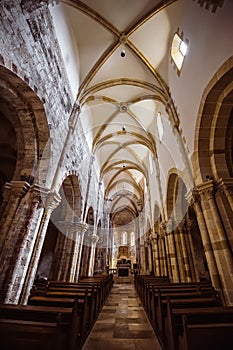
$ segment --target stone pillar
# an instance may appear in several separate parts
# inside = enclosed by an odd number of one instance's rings
[[[232,212],[233,210],[233,182],[232,178],[228,179],[223,179],[221,178],[217,183],[217,188],[224,192],[226,198],[227,198],[229,205],[231,209]]]
[[[172,221],[171,219],[167,222],[166,227],[166,233],[168,242],[170,259],[171,265],[171,270],[172,274],[171,277],[173,282],[175,282],[175,283],[180,281],[179,274],[178,263],[175,244],[174,238],[174,234],[172,230],[173,229],[172,225]]]
[[[167,271],[167,274],[170,279],[172,276],[172,270],[170,257],[170,253],[169,240],[168,235],[165,231],[164,229],[164,238],[166,254]]]
[[[57,279],[61,281],[69,281],[66,279],[67,269],[67,264],[69,264],[69,259],[71,252],[71,245],[72,243],[70,235],[71,224],[67,219],[67,222],[66,219],[64,221],[60,223],[60,232],[59,239],[57,243],[59,246],[58,250],[59,252],[58,258],[59,258],[58,265],[59,267],[57,275]]]
[[[178,264],[180,280],[180,282],[185,282],[186,280],[185,275],[184,258],[181,243],[180,235],[179,224],[178,225],[174,230],[174,239],[175,243],[177,260]]]
[[[54,280],[59,280],[58,276],[59,276],[60,267],[60,263],[62,259],[62,255],[63,253],[65,240],[64,229],[65,225],[66,225],[64,221],[56,221],[57,233],[57,235],[55,247],[52,261],[52,265],[50,270],[49,279]]]
[[[27,281],[30,280],[30,262],[36,241],[40,223],[43,213],[43,209],[41,205],[41,189],[38,185],[33,185],[21,202],[15,215],[15,219],[23,218],[23,224],[21,221],[17,229],[17,241],[14,249],[14,253],[12,252],[13,259],[11,261],[11,265],[8,271],[8,277],[4,293],[4,303],[10,303],[17,304],[24,286],[27,290]]]
[[[226,233],[229,242],[231,247],[232,252],[233,250],[233,214],[232,216],[233,210],[233,180],[231,179],[225,180],[227,179],[221,179],[217,182],[217,186],[216,186],[220,201],[218,201],[218,205],[221,212],[222,219]]]
[[[185,276],[184,281],[189,282],[191,282],[191,271],[188,256],[188,251],[185,238],[186,234],[185,225],[185,220],[183,220],[179,223],[178,227],[180,239],[182,254],[183,258],[184,274]]]
[[[148,238],[147,237],[145,244],[145,249],[147,249],[147,258],[148,262],[147,260],[148,273],[150,273],[151,274],[153,270],[152,266],[153,262],[152,249],[151,244],[151,240]]]
[[[212,283],[218,292],[221,292],[221,283],[219,277],[218,271],[214,255],[212,248],[208,231],[207,226],[200,201],[200,196],[199,198],[198,192],[193,192],[193,197],[192,195],[191,203],[193,206],[195,211],[198,224],[200,232],[205,255],[209,270]]]
[[[227,305],[233,305],[233,258],[225,231],[222,225],[222,222],[216,205],[214,193],[214,185],[211,180],[198,186],[198,188],[201,198],[201,202],[204,209],[204,214],[208,229],[211,243],[220,279],[222,284],[225,301]]]
[[[11,183],[6,182],[3,187],[2,189],[2,193],[3,201],[0,207],[0,228],[2,225],[1,226],[2,221],[1,219],[3,216],[3,223],[5,220],[5,216],[6,216],[9,209],[11,208],[10,203],[10,199],[11,195],[12,187]],[[5,237],[1,234],[0,237],[0,250],[1,252],[2,242],[3,242]]]
[[[8,249],[9,249],[9,245],[13,246],[15,242],[16,236],[12,227],[13,225],[16,226],[18,225],[18,216],[15,220],[16,212],[21,200],[26,194],[30,187],[29,183],[22,181],[13,181],[5,185],[5,189],[4,193],[8,192],[7,193],[8,204],[5,209],[0,223],[1,236],[0,241],[0,255],[5,257]],[[1,274],[1,279],[3,282],[3,277],[1,268],[3,267],[2,263],[0,268]],[[22,221],[22,217],[20,221]],[[1,286],[0,289],[1,291]]]
[[[164,237],[164,249],[166,253],[165,259],[166,266],[167,276],[169,276],[169,278],[172,278],[172,274],[171,259],[170,254],[169,239],[169,235],[166,231],[166,222],[164,221],[160,223],[160,229]]]
[[[80,238],[78,250],[78,258],[75,273],[75,279],[77,282],[80,274],[81,266],[82,252],[83,246],[84,236],[87,230],[88,226],[85,222],[84,224],[83,222],[82,227],[80,234]]]
[[[167,276],[167,270],[166,257],[165,240],[165,235],[162,231],[160,234],[161,246],[161,256],[160,258],[162,270],[162,276]]]
[[[72,223],[72,232],[73,246],[71,258],[70,263],[68,279],[69,282],[76,282],[78,281],[79,273],[79,269],[81,258],[81,246],[82,248],[84,234],[87,228],[87,224],[80,223],[76,222]]]
[[[154,233],[151,233],[150,237],[152,248],[152,257],[153,269],[155,276],[158,276],[159,274],[159,269],[158,252],[158,234],[153,232]]]
[[[196,265],[196,262],[193,244],[191,232],[192,222],[191,220],[187,218],[186,221],[186,231],[187,229],[185,236],[186,243],[190,269],[192,281],[196,281],[196,282],[200,281],[199,275],[198,272]]]
[[[159,276],[162,276],[163,274],[162,259],[162,252],[161,237],[159,233],[158,238],[158,266]]]
[[[141,238],[140,247],[140,272],[141,274],[145,274],[149,272],[147,271],[146,267],[146,261],[145,252],[145,248],[144,241],[143,243]]]
[[[22,295],[20,299],[20,303],[26,305],[28,300],[29,295],[35,279],[38,266],[40,257],[42,250],[50,218],[53,211],[58,205],[60,201],[60,196],[56,193],[49,193],[45,195],[47,196],[46,201],[45,208],[42,208],[41,213],[41,220],[38,220],[38,232],[35,243],[32,255],[28,269],[27,276],[23,288]]]
[[[98,241],[99,238],[97,234],[94,232],[90,238],[91,242],[91,247],[90,258],[88,272],[88,276],[93,276],[94,269],[95,257],[95,253],[96,245]]]
[[[8,187],[11,192],[9,198],[9,204],[8,204],[1,221],[1,236],[4,238],[2,242],[0,258],[0,285],[1,301],[5,300],[4,299],[4,293],[7,289],[7,285],[9,282],[16,257],[16,249],[17,241],[21,235],[20,228],[22,231],[25,223],[25,217],[22,216],[22,208],[24,208],[24,216],[28,208],[24,205],[23,200],[27,193],[31,185],[23,181],[12,181]]]

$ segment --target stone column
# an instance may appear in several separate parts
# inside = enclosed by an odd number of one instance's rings
[[[56,193],[47,193],[43,190],[46,197],[46,201],[45,208],[41,207],[41,220],[38,220],[38,230],[35,230],[38,232],[33,250],[32,257],[31,257],[25,282],[22,291],[22,295],[20,299],[20,303],[26,305],[28,300],[29,295],[35,279],[38,266],[40,257],[42,250],[50,218],[53,211],[58,205],[60,201],[60,196]]]
[[[151,243],[152,247],[152,257],[153,269],[155,276],[158,276],[159,274],[159,268],[158,263],[159,265],[158,256],[158,234],[153,232],[152,232],[150,236]]]
[[[24,225],[19,227],[18,228],[19,235],[17,241],[15,248],[15,254],[13,254],[14,258],[11,264],[12,265],[10,271],[8,275],[8,280],[4,295],[4,303],[10,303],[17,304],[19,301],[20,295],[23,289],[24,283],[26,288],[27,282],[26,275],[30,276],[30,262],[33,252],[42,215],[43,215],[43,209],[41,205],[41,189],[38,185],[33,185],[28,192],[27,196],[25,196],[23,201],[21,201],[21,210],[19,214],[20,216],[24,216]],[[27,212],[25,212],[25,208],[27,208]]]
[[[2,223],[4,223],[8,210],[11,208],[10,203],[10,199],[11,195],[12,187],[11,183],[6,182],[3,187],[2,189],[2,193],[3,201],[0,207],[0,223],[0,227],[2,227]],[[1,234],[0,239],[0,252],[1,250],[2,244],[1,242],[3,242],[5,237]],[[3,219],[2,221],[1,219],[2,217]]]
[[[209,232],[208,231],[207,226],[200,201],[200,197],[198,194],[198,192],[194,191],[191,199],[191,203],[193,206],[195,211],[198,224],[199,228],[205,255],[209,270],[212,283],[216,290],[220,292],[221,290],[221,284],[215,259],[210,240]]]
[[[227,179],[221,179],[217,182],[217,186],[216,186],[220,201],[218,201],[219,209],[221,209],[221,213],[223,217],[222,219],[226,233],[229,242],[231,247],[232,252],[233,250],[233,214],[232,216],[233,210],[233,180],[231,179],[225,180]]]
[[[192,280],[192,281],[196,281],[198,282],[200,280],[198,272],[195,261],[195,256],[192,238],[191,232],[192,222],[190,219],[186,218],[186,231],[187,229],[185,236],[186,241],[187,251],[189,262]]]
[[[80,237],[78,251],[78,258],[76,266],[75,275],[75,281],[79,281],[78,280],[80,274],[81,266],[82,252],[83,246],[84,236],[88,228],[88,226],[85,222],[84,224],[83,222],[82,227],[80,234]]]
[[[180,239],[182,253],[183,259],[184,272],[185,278],[184,276],[184,281],[191,282],[191,272],[189,263],[188,254],[185,238],[186,234],[185,227],[185,220],[183,220],[179,223],[178,227]]]
[[[20,203],[21,199],[25,196],[30,187],[29,183],[22,181],[13,181],[5,185],[5,193],[7,192],[8,205],[6,207],[2,216],[0,224],[1,235],[0,242],[0,255],[1,257],[6,255],[8,248],[9,250],[9,245],[13,246],[16,236],[12,227],[13,225],[16,226],[18,225],[18,217],[15,221],[16,212]],[[3,266],[2,263],[0,268],[1,274],[1,280],[3,280],[3,277],[1,269]],[[21,219],[20,221],[22,221],[22,217]],[[0,289],[1,291],[1,286]]]
[[[216,204],[214,194],[214,184],[212,180],[211,180],[198,186],[198,188],[201,198],[202,205],[204,209],[204,214],[208,229],[211,243],[220,279],[222,284],[225,301],[227,305],[233,305],[233,257],[229,245]]]
[[[66,279],[67,269],[67,264],[69,264],[69,259],[71,252],[71,244],[72,242],[70,236],[71,223],[65,219],[60,225],[61,227],[60,231],[61,233],[58,240],[57,244],[59,244],[59,250],[60,252],[59,257],[60,261],[57,263],[59,263],[59,267],[57,277],[58,280],[63,281],[69,281]]]
[[[184,260],[182,248],[181,243],[180,235],[179,224],[178,224],[176,228],[175,228],[173,232],[175,245],[177,261],[178,263],[179,274],[180,278],[180,282],[185,282],[185,275]]]
[[[162,253],[161,238],[160,233],[158,236],[158,266],[159,276],[162,276],[163,274],[162,259]]]
[[[148,272],[151,273],[152,273],[153,269],[152,264],[153,266],[153,261],[152,250],[151,241],[149,237],[148,237],[146,241],[147,256],[148,258]]]
[[[166,257],[167,265],[167,273],[169,278],[173,277],[172,276],[172,272],[171,261],[170,253],[169,238],[167,233],[165,232],[164,231],[165,239],[165,243],[167,258]]]
[[[14,265],[14,261],[16,257],[16,245],[19,238],[23,229],[25,222],[25,217],[22,215],[26,215],[28,209],[25,204],[25,197],[31,185],[23,181],[12,181],[8,187],[11,192],[9,198],[9,204],[6,209],[2,218],[1,225],[1,236],[5,237],[2,243],[0,258],[0,285],[1,301],[5,300],[4,299],[4,294],[7,289],[7,285],[11,277],[11,273]]]
[[[172,230],[173,228],[172,221],[171,219],[167,222],[166,227],[166,233],[168,242],[170,257],[172,277],[172,281],[175,282],[179,282],[180,280],[179,275],[178,262],[176,252],[174,237],[174,234]]]
[[[167,270],[166,257],[165,240],[165,235],[162,231],[160,234],[161,246],[161,260],[160,258],[162,269],[162,274],[163,276],[167,276]]]
[[[79,273],[79,268],[81,256],[81,248],[83,241],[83,237],[85,232],[87,228],[87,224],[79,223],[80,222],[75,222],[73,223],[72,224],[72,229],[71,227],[72,237],[73,242],[72,253],[70,263],[68,279],[69,282],[76,282],[78,281]]]
[[[96,244],[97,244],[99,238],[98,235],[94,232],[90,238],[91,242],[91,247],[90,258],[88,272],[88,276],[93,276],[94,271],[95,255]]]
[[[224,192],[226,198],[227,198],[229,205],[231,209],[232,212],[233,210],[233,182],[232,178],[228,179],[223,179],[221,178],[217,183],[217,188]]]
[[[142,239],[141,237],[140,246],[140,272],[141,274],[145,274],[149,272],[147,271],[146,267],[146,263],[145,250],[145,246],[143,241],[142,243]]]

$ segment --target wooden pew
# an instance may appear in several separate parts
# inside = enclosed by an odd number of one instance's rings
[[[86,292],[87,289],[88,290],[87,301],[87,303],[91,305],[89,307],[91,311],[91,323],[93,323],[97,317],[99,312],[100,312],[102,306],[101,299],[101,291],[100,286],[99,284],[81,283],[78,284],[74,286],[74,285],[70,286],[70,285],[66,283],[61,284],[59,283],[49,282],[46,290],[43,295],[44,296],[70,297],[75,297],[76,294],[79,295]],[[34,293],[35,296],[38,293]]]
[[[166,336],[167,341],[166,345],[169,350],[191,350],[195,349],[202,350],[217,350],[222,349],[227,350],[232,348],[233,340],[233,307],[221,307],[189,308],[177,309],[172,307],[171,303],[167,303],[167,317],[168,321],[167,325]]]
[[[155,283],[151,282],[147,284],[147,287],[145,295],[144,305],[145,309],[148,314],[150,313],[150,306],[152,306],[153,302],[154,294],[159,289],[162,291],[169,293],[170,291],[174,293],[177,291],[184,290],[184,288],[186,292],[194,292],[196,291],[200,293],[204,297],[208,297],[217,296],[217,293],[210,283],[206,284],[206,283],[195,282],[181,283],[159,284],[159,285]]]
[[[66,348],[70,350],[81,349],[80,319],[77,308],[77,304],[72,308],[51,307],[51,308],[46,307],[14,305],[10,304],[0,304],[0,334],[1,338],[0,345],[1,350],[7,350],[20,349],[29,350],[33,349],[40,350],[56,350],[54,349],[62,350]]]
[[[49,308],[52,307],[73,308],[75,304],[77,305],[78,315],[80,319],[81,329],[80,333],[82,338],[85,338],[89,332],[93,324],[91,309],[91,300],[90,298],[91,296],[87,289],[85,292],[68,295],[64,293],[56,294],[58,293],[41,296],[36,296],[38,295],[31,296],[28,302],[28,305],[45,306]]]
[[[191,309],[211,307],[217,307],[221,306],[221,302],[217,298],[213,297],[194,297],[194,298],[172,299],[169,298],[165,299],[161,299],[161,306],[158,313],[156,322],[157,320],[156,328],[158,331],[158,335],[161,341],[165,344],[167,344],[167,334],[169,327],[167,308],[168,308],[167,304],[170,303],[171,308],[182,309],[187,309],[187,308]]]
[[[106,276],[96,277],[95,278],[91,277],[82,278],[82,280],[74,283],[62,281],[48,281],[45,287],[39,289],[39,293],[36,287],[34,288],[28,302],[30,304],[38,305],[70,307],[76,297],[80,305],[79,306],[79,312],[82,317],[82,336],[89,333],[99,313],[112,285],[112,279],[110,275]]]

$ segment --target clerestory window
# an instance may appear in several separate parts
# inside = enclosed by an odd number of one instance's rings
[[[177,33],[176,32],[173,38],[171,49],[171,57],[178,71],[178,73],[180,73],[183,66],[184,60],[185,57],[188,51],[188,44],[187,40],[183,40],[181,36]]]

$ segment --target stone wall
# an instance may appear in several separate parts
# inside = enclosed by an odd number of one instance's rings
[[[0,64],[4,66],[13,72],[23,80],[34,92],[40,99],[43,105],[45,112],[50,133],[50,138],[43,152],[40,156],[42,160],[39,172],[45,168],[47,172],[46,179],[42,184],[50,189],[67,136],[69,128],[69,120],[73,105],[72,96],[70,87],[61,53],[56,36],[48,6],[48,1],[35,1],[3,0],[0,4]],[[65,152],[64,159],[59,166],[59,174],[55,186],[58,189],[65,177],[70,174],[77,174],[79,177],[80,184],[84,197],[87,188],[90,153],[82,128],[80,121],[77,122],[76,129],[72,134],[69,141]],[[98,186],[95,185],[97,179],[96,174],[92,174],[92,180],[89,187],[91,192],[89,196],[92,200],[91,205],[97,205],[97,196]]]

